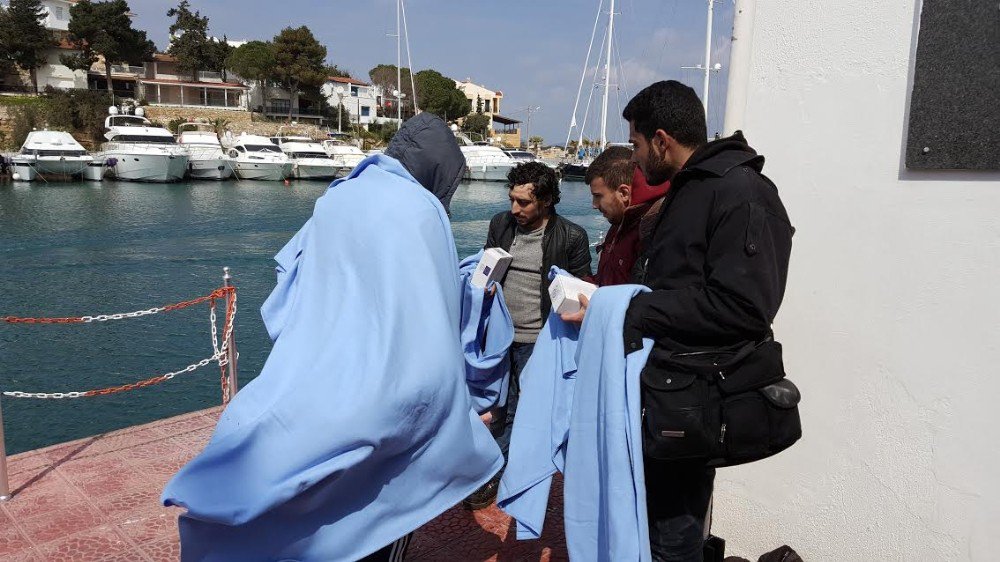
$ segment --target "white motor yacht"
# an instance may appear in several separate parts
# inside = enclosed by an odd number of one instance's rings
[[[12,156],[10,162],[14,180],[32,181],[40,177],[85,177],[88,168],[95,160],[70,134],[62,131],[41,130],[29,132],[19,153]]]
[[[278,136],[270,139],[278,144],[281,150],[292,162],[292,176],[297,179],[328,180],[333,180],[341,169],[328,155],[323,146],[307,137],[293,136]]]
[[[190,157],[188,165],[188,176],[193,179],[223,180],[227,179],[233,175],[233,168],[229,158],[225,156],[221,144],[211,124],[192,122],[186,122],[178,126],[177,142],[188,150]]]
[[[503,152],[512,158],[517,163],[533,162],[537,159],[535,155],[529,151],[513,149],[503,149]]]
[[[155,182],[170,182],[182,180],[187,170],[189,158],[187,150],[177,144],[172,134],[162,127],[155,127],[144,117],[142,107],[136,108],[135,115],[130,115],[112,106],[105,121],[107,143],[103,144],[103,152],[100,157],[107,160],[110,174],[117,179],[132,181]]]
[[[326,153],[341,169],[340,176],[347,176],[367,155],[358,147],[338,139],[327,139],[322,142],[322,146]]]
[[[473,143],[466,135],[460,132],[454,126],[453,130],[462,152],[466,160],[466,166],[465,179],[485,181],[506,181],[508,173],[518,163],[497,146]]]
[[[281,149],[267,137],[242,133],[238,136],[233,138],[226,137],[227,155],[230,159],[237,179],[275,181],[281,181],[292,176],[292,162],[281,150]]]

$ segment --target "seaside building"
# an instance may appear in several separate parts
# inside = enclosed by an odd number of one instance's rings
[[[351,122],[366,127],[376,120],[376,111],[381,95],[377,88],[371,84],[351,78],[343,77],[329,77],[320,90],[332,108],[342,102],[346,110],[351,116]],[[341,88],[342,96],[337,95],[337,88]]]
[[[471,103],[471,112],[484,114],[490,118],[490,130],[492,137],[488,140],[508,146],[516,147],[520,145],[520,121],[501,115],[501,103],[503,99],[502,91],[492,89],[472,82],[471,78],[467,78],[463,81],[455,81],[456,87],[464,93]],[[494,128],[499,125],[499,129]]]
[[[45,13],[43,25],[52,32],[55,39],[59,41],[58,45],[46,54],[47,63],[37,70],[38,87],[40,91],[47,86],[64,89],[87,88],[87,73],[82,71],[72,71],[60,62],[60,55],[73,53],[72,48],[66,40],[70,18],[69,10],[78,0],[41,0]],[[26,72],[25,74],[0,75],[0,92],[9,91],[18,92],[31,90]],[[3,0],[0,4],[6,7],[10,1]]]
[[[247,95],[248,87],[231,79],[224,80],[220,72],[198,71],[194,77],[191,73],[182,73],[177,67],[176,57],[163,53],[156,53],[152,62],[145,63],[136,77],[138,95],[152,105],[158,105],[182,107],[200,107],[243,111],[247,110]]]

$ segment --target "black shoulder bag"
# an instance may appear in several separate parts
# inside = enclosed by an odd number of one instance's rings
[[[643,446],[645,456],[663,460],[700,460],[713,467],[737,465],[769,457],[789,447],[802,436],[798,406],[800,394],[796,386],[785,378],[780,344],[769,337],[764,340],[718,350],[676,353],[654,348],[641,374]]]

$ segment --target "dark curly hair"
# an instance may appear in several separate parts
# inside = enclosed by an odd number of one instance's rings
[[[637,93],[628,103],[623,111],[623,119],[633,123],[634,128],[648,140],[655,136],[656,131],[662,129],[683,146],[695,148],[707,143],[707,128],[704,108],[700,99],[693,89],[677,81],[670,80],[656,82]]]
[[[522,163],[511,169],[507,176],[507,186],[509,190],[518,185],[533,184],[533,195],[540,201],[547,201],[552,209],[560,200],[559,182],[555,170],[540,162],[535,161]]]

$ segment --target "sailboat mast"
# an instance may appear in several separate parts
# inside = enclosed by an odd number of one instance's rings
[[[603,0],[601,0],[596,16],[584,65],[581,73],[581,77],[575,102],[565,145],[565,148],[568,149],[573,130],[577,125],[576,116],[581,96],[583,86],[591,58],[592,49],[596,35],[596,31],[602,11],[603,5]],[[586,117],[580,127],[580,141],[578,141],[578,150],[579,148],[579,143],[582,142],[583,128],[586,124]],[[590,101],[588,99],[588,111]]]
[[[602,106],[601,133],[601,139],[600,144],[602,150],[607,146],[607,117],[610,92],[611,59],[613,39],[613,29],[615,10],[615,0],[610,0],[609,23],[607,42],[605,73],[604,95]]]
[[[397,0],[397,26],[396,30],[397,46],[397,101],[397,119],[401,122],[401,101],[402,97],[401,74],[401,36],[400,17],[402,0]]]
[[[709,94],[710,76],[712,71],[711,66],[711,47],[713,23],[714,4],[714,0],[708,0],[707,26],[705,48],[704,74],[703,93],[703,103],[707,120],[708,112]]]

